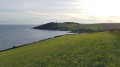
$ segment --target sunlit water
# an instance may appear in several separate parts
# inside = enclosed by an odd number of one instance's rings
[[[69,34],[67,31],[58,31],[44,30],[39,30],[33,29],[31,28],[35,26],[29,25],[0,25],[0,50],[3,50],[8,49],[14,46],[18,46],[34,42],[42,40],[49,38],[56,37],[54,36]]]

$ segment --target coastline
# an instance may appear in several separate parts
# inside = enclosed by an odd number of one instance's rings
[[[47,40],[56,38],[68,35],[75,35],[76,33],[72,34],[70,34],[60,35],[49,38],[38,41],[26,44],[25,44],[18,46],[14,46],[10,48],[2,50],[0,50],[0,52],[2,52],[14,49],[21,47],[23,47],[34,43],[41,42]],[[77,32],[77,34],[78,34],[78,33]]]

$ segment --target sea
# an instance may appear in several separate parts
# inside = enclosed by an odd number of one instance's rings
[[[0,25],[0,51],[8,49],[17,46],[15,47],[19,46],[35,42],[46,39],[55,37],[56,36],[68,34],[72,34],[68,32],[70,31],[57,31],[49,30],[45,30],[31,29],[37,25]]]

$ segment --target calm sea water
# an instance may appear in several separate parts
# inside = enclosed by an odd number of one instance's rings
[[[18,46],[34,42],[49,38],[55,37],[55,36],[68,34],[68,32],[66,31],[54,31],[46,30],[42,30],[30,29],[36,25],[32,26],[34,25],[0,25],[0,50],[3,50],[8,49],[14,46]]]

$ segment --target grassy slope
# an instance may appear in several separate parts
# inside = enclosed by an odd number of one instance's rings
[[[102,24],[83,24],[73,23],[69,23],[63,22],[65,23],[49,23],[35,27],[33,28],[38,29],[43,29],[47,30],[45,29],[50,30],[72,30],[70,31],[74,30],[78,30],[79,31],[81,29],[90,29],[94,31],[99,31],[102,26]]]
[[[58,26],[61,27],[66,27],[72,30],[85,29],[90,29],[94,31],[107,30],[115,29],[113,30],[117,29],[120,29],[120,23],[109,23],[103,24],[105,23],[101,24],[80,24],[79,26],[76,24],[69,24],[63,23],[59,23]]]
[[[74,29],[72,30],[76,29],[74,30],[81,29],[90,29],[94,31],[99,31],[101,26],[103,25],[101,24],[94,24],[84,25],[86,24],[82,25],[81,23],[81,26],[79,26],[76,24],[70,24],[64,23],[60,23],[59,22],[58,27],[66,27],[70,29]]]
[[[63,23],[48,23],[41,26],[34,27],[34,29],[42,29],[47,30],[45,29],[50,30],[69,30],[74,32],[78,32],[83,30],[85,30],[83,31],[87,30],[91,31],[89,30],[93,31],[97,31],[110,30],[120,30],[120,23],[109,23],[95,24],[81,24],[66,22],[68,23],[65,22]],[[53,25],[52,26],[52,24],[53,24]],[[87,32],[88,31],[86,31],[86,32]]]
[[[59,22],[58,27],[66,27],[70,29],[71,29],[77,26],[77,24],[70,24],[64,23],[60,23]]]
[[[39,42],[26,46],[14,49],[2,52],[0,52],[0,67],[41,67],[39,66],[44,67],[120,67],[120,44],[119,46],[120,41],[120,37],[117,36],[119,35],[112,34],[108,32],[100,32],[102,33],[84,34],[69,35],[56,38]]]
[[[99,31],[101,26],[103,25],[101,24],[92,24],[88,25],[80,27],[82,29],[90,29],[95,31]]]

